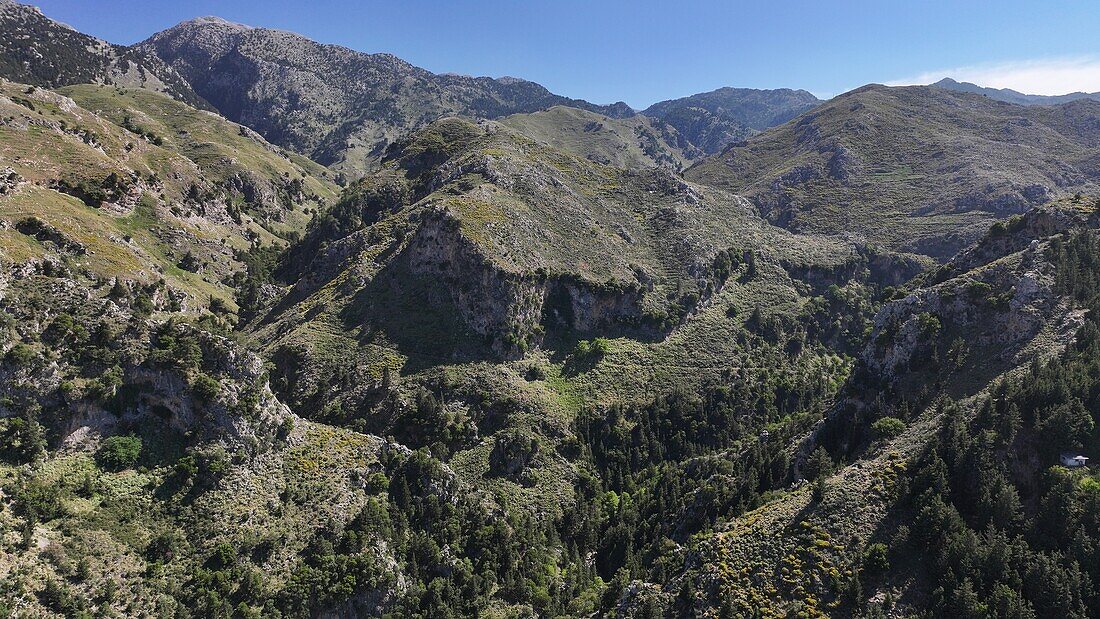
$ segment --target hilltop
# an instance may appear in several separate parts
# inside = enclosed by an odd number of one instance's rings
[[[671,125],[661,120],[639,115],[623,119],[611,118],[576,108],[556,106],[548,110],[527,114],[516,114],[501,119],[501,123],[535,140],[580,157],[619,168],[659,167],[679,172],[705,155]]]
[[[968,82],[959,82],[950,78],[945,78],[929,86],[945,89],[977,94],[997,100],[1020,105],[1055,105],[1085,99],[1096,100],[1100,101],[1100,92],[1096,93],[1077,92],[1061,95],[1042,95],[1026,94],[1010,89],[1004,88],[1000,89],[984,87]]]

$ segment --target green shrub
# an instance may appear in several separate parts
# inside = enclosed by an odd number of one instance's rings
[[[869,545],[864,554],[863,565],[863,569],[867,574],[876,576],[884,574],[890,569],[887,546],[882,543],[877,543]]]
[[[96,454],[96,459],[101,466],[109,470],[120,470],[132,467],[137,462],[142,450],[142,442],[140,438],[131,435],[129,436],[113,436],[104,440]]]
[[[610,340],[601,337],[588,341],[583,341],[578,342],[573,351],[573,357],[580,361],[596,361],[604,357],[610,350]]]
[[[198,372],[191,381],[191,388],[195,397],[204,403],[209,403],[215,401],[221,392],[221,385],[218,380],[204,373]]]
[[[883,438],[887,439],[895,437],[901,434],[904,430],[906,425],[902,420],[888,416],[877,420],[872,424],[871,428],[877,438]]]
[[[6,355],[6,360],[10,363],[17,366],[27,366],[37,356],[33,348],[27,344],[19,343],[9,349]]]

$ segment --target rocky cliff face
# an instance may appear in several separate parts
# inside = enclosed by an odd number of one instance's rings
[[[635,283],[597,283],[566,274],[554,274],[543,272],[513,272],[495,264],[461,233],[460,222],[448,216],[444,210],[428,217],[415,234],[406,251],[412,273],[441,279],[451,294],[451,300],[470,329],[489,340],[494,351],[505,358],[520,356],[528,349],[541,345],[547,328],[589,334],[619,329],[637,321],[642,313],[642,289]]]
[[[928,281],[903,298],[887,303],[874,318],[874,329],[861,359],[871,371],[892,382],[931,366],[935,371],[956,371],[963,367],[1008,368],[1018,366],[1043,337],[1063,344],[1081,323],[1081,315],[1054,291],[1055,267],[1046,259],[1047,237],[1085,224],[1084,219],[1047,208],[1037,209],[1009,223],[1010,233],[1001,225],[981,242],[927,277]]]

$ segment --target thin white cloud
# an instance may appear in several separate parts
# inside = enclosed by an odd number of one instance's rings
[[[1027,94],[1058,95],[1079,91],[1092,92],[1100,91],[1100,58],[1093,56],[1039,59],[991,64],[971,65],[925,72],[915,76],[887,82],[891,86],[929,84],[946,77],[962,82],[970,82],[984,87],[1007,88]]]

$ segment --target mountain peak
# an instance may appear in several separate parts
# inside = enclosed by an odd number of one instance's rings
[[[239,23],[230,21],[220,17],[211,15],[212,16],[200,16],[180,23],[181,26],[186,25],[200,26],[211,25],[227,26],[235,29],[246,30],[252,30],[254,27]]]

